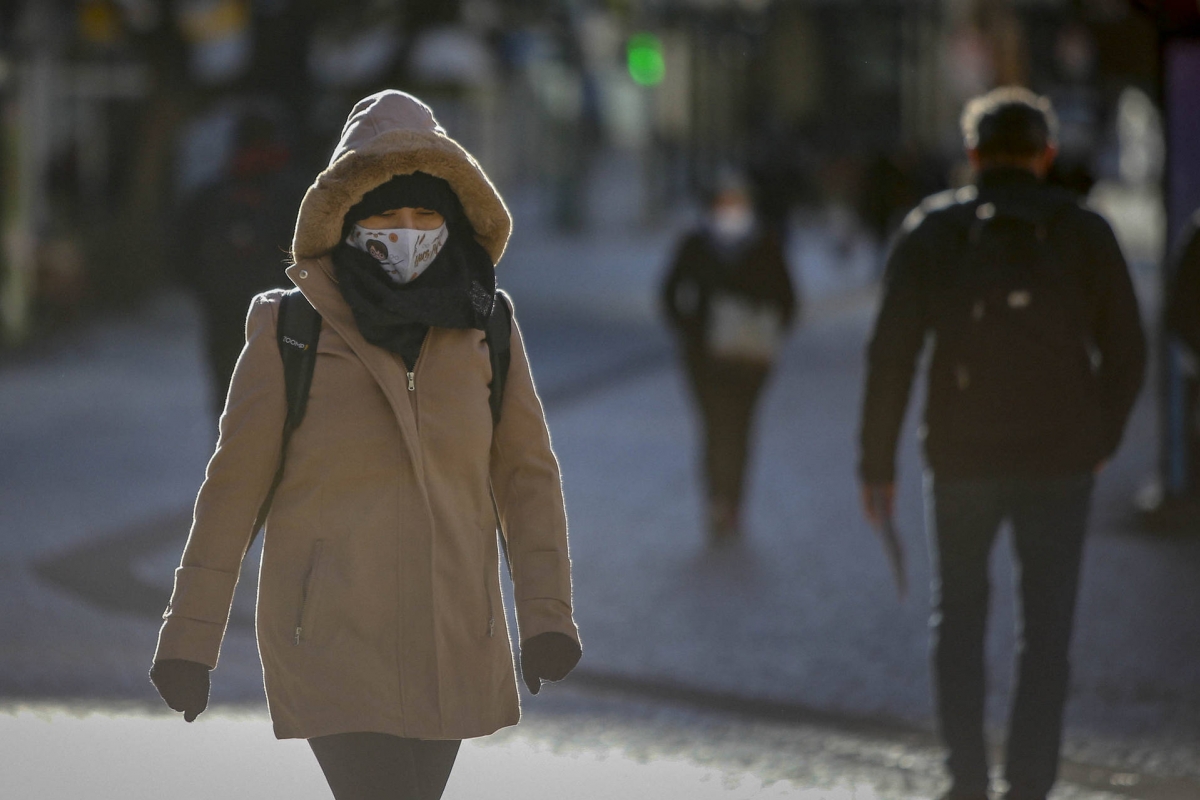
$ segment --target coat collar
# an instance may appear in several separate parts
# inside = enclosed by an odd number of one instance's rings
[[[363,363],[379,385],[394,413],[419,480],[424,483],[423,459],[412,405],[407,396],[407,377],[398,360],[389,352],[366,341],[359,331],[350,308],[341,294],[334,277],[331,258],[327,255],[313,259],[303,259],[287,268],[286,273],[330,327],[334,329]]]
[[[1003,166],[989,169],[982,173],[977,183],[979,201],[994,203],[999,213],[1043,224],[1047,223],[1063,208],[1078,203],[1078,197],[1061,187],[1050,184],[1024,169]]]
[[[989,188],[1013,186],[1038,186],[1044,182],[1036,176],[1031,170],[1012,166],[996,166],[987,168],[980,173],[976,182],[980,188]]]

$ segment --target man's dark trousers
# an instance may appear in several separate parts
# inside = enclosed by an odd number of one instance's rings
[[[939,720],[948,751],[947,764],[955,793],[983,795],[989,782],[984,735],[985,680],[984,647],[989,590],[987,561],[1002,522],[1011,524],[1019,578],[1022,619],[1019,635],[1017,684],[1008,737],[1006,772],[1011,800],[1044,800],[1056,778],[1069,673],[1069,649],[1093,477],[1090,473],[1063,476],[950,479],[928,478],[927,495],[931,550],[936,566],[933,657]]]

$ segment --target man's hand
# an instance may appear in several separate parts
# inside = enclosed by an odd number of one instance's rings
[[[896,583],[898,593],[901,601],[905,600],[908,585],[904,545],[893,521],[895,493],[895,484],[891,482],[885,483],[867,483],[862,485],[862,501],[865,515],[881,540]]]
[[[895,492],[895,482],[886,483],[863,483],[861,489],[861,496],[864,513],[867,519],[873,527],[878,528],[882,526],[886,520],[892,516],[894,508]]]

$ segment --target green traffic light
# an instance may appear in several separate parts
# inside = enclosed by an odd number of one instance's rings
[[[627,63],[631,78],[638,84],[644,86],[654,86],[662,82],[665,74],[665,64],[663,56],[661,40],[652,34],[644,32],[632,35],[627,43]]]

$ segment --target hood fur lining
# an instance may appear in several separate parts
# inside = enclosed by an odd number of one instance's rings
[[[299,210],[293,243],[293,258],[297,260],[322,256],[331,251],[340,240],[344,216],[367,192],[398,175],[420,171],[446,180],[458,197],[479,241],[496,264],[504,253],[511,230],[511,217],[501,197],[474,158],[454,140],[438,133],[408,129],[394,129],[375,136],[361,149],[347,151],[319,175],[306,193]]]

